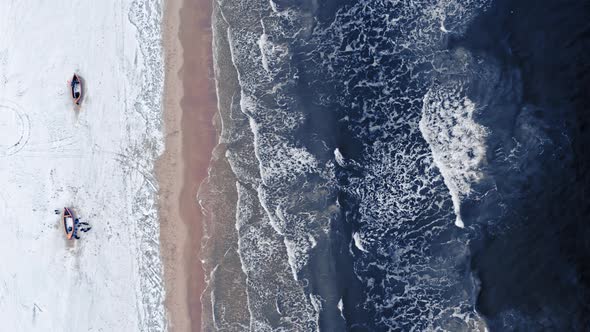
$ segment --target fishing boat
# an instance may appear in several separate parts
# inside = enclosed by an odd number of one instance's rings
[[[80,103],[82,95],[82,83],[78,75],[74,73],[74,74],[70,83],[72,99],[76,105],[80,105]]]
[[[66,207],[64,207],[64,209],[62,217],[64,228],[64,229],[67,239],[72,239],[75,235],[75,221],[74,216],[70,209]]]

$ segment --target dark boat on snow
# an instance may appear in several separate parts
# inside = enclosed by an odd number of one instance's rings
[[[82,96],[82,83],[78,75],[74,74],[72,79],[70,82],[71,92],[72,98],[74,102],[76,105],[80,105],[80,101]]]

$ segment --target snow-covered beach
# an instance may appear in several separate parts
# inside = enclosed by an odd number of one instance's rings
[[[163,150],[162,115],[163,63],[160,28],[163,4],[158,1],[4,1],[0,2],[0,214],[3,218],[0,239],[0,317],[5,331],[160,331],[166,329],[162,265],[160,260],[157,197],[158,184],[153,174],[154,162]],[[71,206],[78,215],[92,226],[92,231],[81,234],[80,241],[66,241],[58,216],[52,211]],[[75,71],[83,78],[85,95],[79,112],[75,112],[66,82]]]

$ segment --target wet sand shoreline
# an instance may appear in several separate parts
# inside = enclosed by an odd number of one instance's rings
[[[157,166],[160,188],[161,249],[163,258],[166,292],[166,305],[170,331],[199,331],[201,326],[201,304],[200,297],[204,288],[204,273],[200,258],[200,248],[202,233],[202,216],[196,197],[199,186],[206,177],[212,150],[216,141],[216,133],[212,122],[217,106],[213,77],[211,35],[211,2],[207,0],[166,0],[163,26],[165,57],[165,75],[164,116],[166,131],[166,148]]]

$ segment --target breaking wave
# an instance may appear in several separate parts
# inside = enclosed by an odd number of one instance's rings
[[[461,218],[460,207],[461,199],[468,196],[472,190],[472,184],[478,182],[483,176],[482,167],[485,161],[486,153],[486,139],[487,133],[486,128],[475,122],[473,118],[476,106],[464,93],[463,89],[459,86],[444,86],[432,88],[424,98],[423,114],[420,123],[420,129],[423,136],[430,146],[433,158],[442,175],[451,195],[456,217],[455,225],[464,228],[464,223]]]

